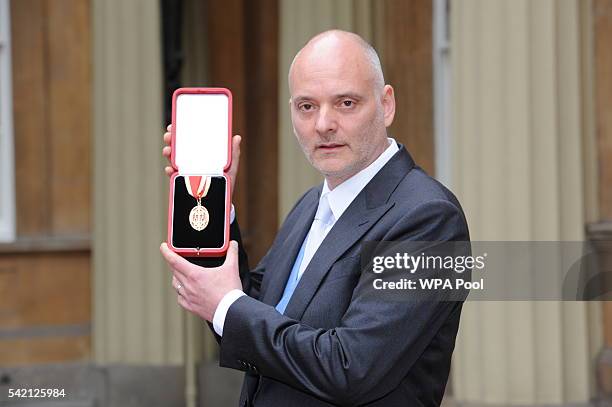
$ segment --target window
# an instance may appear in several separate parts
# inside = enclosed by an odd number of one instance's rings
[[[12,89],[10,33],[10,11],[9,6],[10,0],[0,0],[0,241],[5,242],[15,240],[15,193],[14,164],[12,108]]]
[[[451,0],[434,0],[433,9],[433,34],[434,76],[434,114],[435,168],[436,178],[449,187],[452,182],[452,170],[451,107],[450,77],[451,79],[450,54],[450,8]]]

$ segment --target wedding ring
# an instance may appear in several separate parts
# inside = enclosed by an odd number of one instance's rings
[[[177,293],[179,293],[180,295],[180,290],[182,287],[181,283],[178,283],[176,289]]]

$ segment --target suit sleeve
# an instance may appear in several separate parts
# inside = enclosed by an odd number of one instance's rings
[[[372,293],[370,281],[363,273],[354,291],[351,302],[338,327],[327,330],[310,327],[277,312],[273,307],[246,296],[237,300],[229,309],[221,343],[220,366],[243,370],[249,366],[260,374],[282,382],[327,401],[341,405],[356,405],[376,400],[397,387],[435,335],[451,315],[461,307],[461,301],[385,301]],[[468,240],[467,228],[462,212],[450,202],[441,200],[426,203],[407,214],[389,231],[383,240],[392,241],[431,241]]]

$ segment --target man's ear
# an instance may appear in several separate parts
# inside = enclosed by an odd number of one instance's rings
[[[384,115],[384,121],[385,127],[389,127],[392,123],[394,119],[395,111],[395,103],[394,90],[391,85],[385,85],[383,89],[382,100],[383,109]]]

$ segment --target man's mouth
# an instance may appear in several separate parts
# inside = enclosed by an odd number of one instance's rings
[[[344,146],[344,144],[334,143],[323,143],[325,144],[320,144],[316,147],[319,149],[323,151],[332,151],[340,148]]]

